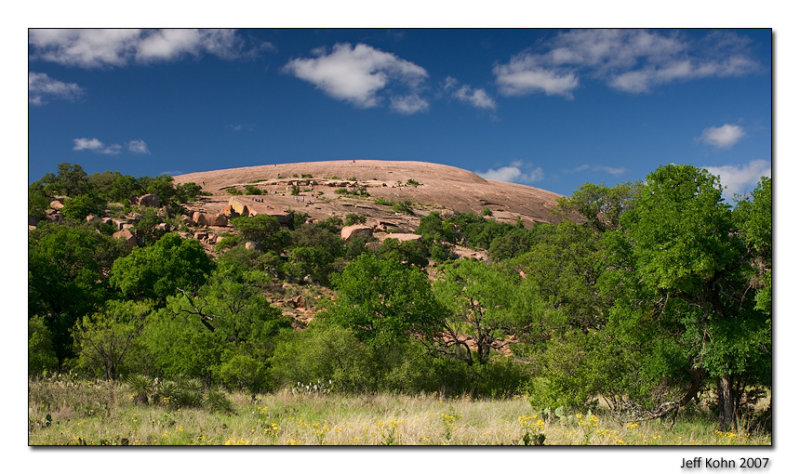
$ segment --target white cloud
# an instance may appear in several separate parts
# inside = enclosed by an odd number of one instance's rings
[[[524,95],[540,92],[550,95],[561,95],[568,98],[572,98],[572,91],[579,86],[579,80],[575,74],[571,72],[561,73],[555,70],[548,70],[534,65],[526,58],[514,58],[509,64],[495,66],[493,71],[496,77],[496,81],[502,94],[511,96]]]
[[[82,150],[98,150],[104,147],[103,143],[97,138],[75,138],[73,150],[79,151]]]
[[[66,83],[50,77],[44,73],[29,72],[29,103],[33,105],[43,105],[47,103],[47,99],[58,99],[75,100],[83,94],[84,90],[75,83]]]
[[[128,141],[128,150],[133,153],[140,154],[151,154],[145,141],[140,139],[135,140]]]
[[[581,172],[589,170],[596,172],[601,172],[614,175],[618,175],[626,172],[628,168],[618,167],[614,167],[603,165],[595,165],[583,164],[575,168],[564,171],[569,174]]]
[[[174,30],[106,29],[33,29],[29,31],[30,57],[69,66],[76,66],[88,68],[115,66],[123,66],[133,62],[146,63],[157,61],[174,60],[187,54],[197,56],[206,53],[225,58],[234,58],[241,54],[242,41],[233,30],[178,29]]]
[[[476,174],[486,179],[509,182],[530,183],[543,179],[544,174],[541,167],[531,168],[520,161],[513,161],[509,166],[505,166],[495,169],[490,169],[484,172],[477,171]]]
[[[702,38],[691,40],[678,32],[663,31],[598,29],[600,30],[574,30],[560,33],[535,50],[528,50],[512,58],[509,63],[495,66],[494,73],[501,92],[506,95],[519,95],[540,92],[571,97],[572,91],[579,85],[579,73],[604,81],[611,87],[629,93],[646,93],[655,86],[675,81],[714,77],[739,76],[755,72],[760,68],[759,64],[747,56],[748,40],[733,33],[725,34],[711,33]]]
[[[478,108],[496,110],[496,104],[484,89],[480,88],[474,89],[466,84],[459,87],[459,82],[454,78],[449,76],[445,78],[444,87],[445,91],[450,91],[451,96],[462,102],[466,103],[474,107]]]
[[[119,154],[122,148],[119,144],[106,145],[97,138],[73,138],[74,145],[73,150],[78,151],[88,150],[103,154]]]
[[[394,110],[405,113],[412,113],[427,109],[427,102],[419,96],[421,85],[428,75],[427,71],[418,65],[399,58],[393,54],[378,50],[366,44],[358,44],[354,47],[348,43],[339,43],[334,45],[332,51],[320,47],[311,52],[317,57],[309,58],[295,58],[285,65],[283,70],[313,84],[331,97],[348,102],[358,107],[368,108],[377,106],[383,98],[378,93],[388,88],[392,89],[396,86],[411,93],[401,94],[394,93],[391,105]]]
[[[392,97],[390,105],[391,109],[404,114],[411,114],[426,111],[429,107],[429,103],[414,93],[410,95],[401,97]]]
[[[719,127],[710,127],[704,130],[701,136],[701,140],[706,143],[714,146],[718,148],[727,148],[732,146],[740,140],[745,134],[744,130],[737,125],[725,124]]]
[[[728,199],[732,199],[734,194],[741,194],[754,188],[759,180],[762,176],[771,177],[771,165],[769,161],[763,160],[754,160],[746,164],[741,165],[709,166],[704,167],[712,174],[720,177],[720,182],[723,187],[723,196]]]

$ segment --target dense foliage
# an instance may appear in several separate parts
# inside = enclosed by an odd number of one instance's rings
[[[536,410],[564,406],[587,408],[603,403],[627,420],[674,416],[704,393],[714,394],[720,428],[727,429],[748,418],[755,403],[771,390],[772,247],[771,180],[764,177],[750,195],[724,202],[718,178],[699,168],[673,165],[661,167],[640,183],[605,186],[586,184],[557,205],[558,224],[536,224],[532,228],[495,221],[490,212],[444,216],[433,211],[419,218],[420,241],[399,242],[388,237],[381,245],[366,237],[340,239],[342,225],[365,222],[358,214],[311,223],[304,214],[292,214],[286,223],[267,215],[231,219],[233,230],[218,241],[213,257],[196,241],[175,234],[181,205],[201,193],[193,183],[176,186],[169,177],[137,178],[110,172],[88,175],[77,165],[64,164],[29,187],[29,217],[38,224],[29,234],[29,373],[76,370],[89,376],[133,380],[155,376],[189,388],[192,378],[206,385],[249,390],[253,394],[288,385],[348,393],[384,391],[501,396],[526,393]],[[321,309],[311,323],[294,320],[273,302],[286,291],[318,296]],[[86,217],[136,211],[137,219],[131,228],[139,244],[132,249],[110,235],[117,227]],[[454,252],[455,245],[485,251],[488,261],[459,259]],[[137,207],[136,197],[146,193],[158,195],[160,209]],[[59,221],[49,209],[54,199],[63,204]],[[402,212],[418,213],[408,203],[402,203]]]

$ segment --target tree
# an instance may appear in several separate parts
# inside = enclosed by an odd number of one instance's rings
[[[558,204],[558,213],[564,216],[575,212],[584,219],[586,224],[599,231],[612,230],[619,227],[621,214],[630,207],[640,188],[640,184],[623,183],[613,187],[586,183],[576,190],[570,198],[560,198]]]
[[[105,207],[105,201],[97,196],[92,194],[82,194],[84,195],[79,195],[65,201],[64,206],[61,211],[65,217],[81,221],[85,219],[88,215],[92,214],[96,215],[100,214]]]
[[[674,411],[691,399],[699,388],[699,381],[709,378],[716,381],[719,396],[720,428],[725,429],[736,424],[735,380],[760,367],[769,366],[771,330],[769,316],[756,309],[748,286],[749,266],[746,242],[736,230],[730,207],[722,201],[718,178],[701,169],[670,164],[649,175],[633,207],[622,215],[621,220],[632,243],[630,252],[643,293],[652,303],[652,311],[659,316],[653,320],[665,331],[680,340],[680,350],[673,355],[683,358],[687,376],[696,382],[689,385],[689,391],[678,401],[663,405],[653,412],[654,416]]]
[[[267,374],[269,357],[274,349],[278,332],[291,326],[291,320],[264,298],[263,293],[266,285],[261,272],[248,270],[235,264],[219,266],[207,283],[195,292],[181,291],[179,295],[168,297],[165,309],[153,314],[148,321],[147,340],[158,370],[168,376],[180,373],[209,380],[216,378],[231,383],[242,384],[252,390],[259,390],[267,385],[268,380],[260,378]],[[256,368],[252,361],[258,362]]]
[[[280,252],[289,244],[290,238],[289,232],[281,228],[280,224],[276,217],[262,214],[254,217],[238,217],[231,219],[231,223],[245,241],[252,241],[259,245],[262,249]]]
[[[191,291],[200,287],[211,273],[215,265],[196,240],[183,239],[177,234],[171,233],[165,235],[150,247],[136,248],[127,256],[115,261],[110,273],[110,283],[121,291],[125,297],[134,299],[151,298],[163,303],[167,296],[175,294],[179,289]]]
[[[152,304],[148,302],[120,301],[112,301],[108,301],[103,311],[82,318],[76,325],[74,333],[75,343],[78,348],[78,365],[96,375],[102,374],[107,380],[116,380],[132,369],[141,356],[138,338],[142,331],[145,318],[152,308]]]
[[[28,369],[29,375],[39,374],[45,371],[51,371],[57,369],[59,361],[53,348],[51,333],[46,324],[43,318],[36,316],[28,320]]]
[[[395,345],[413,335],[428,334],[441,328],[444,311],[433,295],[426,274],[416,268],[406,266],[394,260],[382,260],[369,253],[364,253],[345,267],[342,273],[333,277],[333,285],[337,292],[337,297],[321,316],[332,323],[352,330],[358,339],[376,347],[386,347]]]
[[[433,289],[437,299],[448,311],[451,316],[443,324],[445,337],[440,339],[441,345],[446,349],[454,347],[459,350],[454,354],[461,357],[471,366],[475,361],[484,366],[489,360],[491,349],[497,350],[508,344],[506,338],[519,332],[529,321],[527,313],[524,309],[517,286],[513,279],[485,263],[473,260],[459,260],[445,267],[443,277],[434,282]]]
[[[48,173],[40,180],[43,184],[48,194],[52,196],[57,195],[76,196],[89,193],[94,189],[88,178],[86,173],[79,164],[59,163],[56,176],[52,173]]]
[[[126,254],[127,248],[120,241],[99,233],[88,225],[79,226],[47,224],[40,226],[29,233],[28,263],[29,293],[29,316],[38,315],[43,317],[52,336],[53,347],[60,362],[73,354],[70,330],[79,317],[96,312],[111,295],[107,276],[117,258]]]

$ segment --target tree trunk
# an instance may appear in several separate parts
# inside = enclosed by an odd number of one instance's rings
[[[718,388],[719,410],[719,427],[720,431],[736,430],[736,420],[734,414],[734,403],[732,385],[732,376],[729,374],[725,374],[719,380]]]

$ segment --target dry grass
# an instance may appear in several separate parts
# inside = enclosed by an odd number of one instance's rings
[[[537,435],[544,435],[543,442],[548,445],[770,445],[770,434],[724,433],[716,432],[713,422],[678,421],[674,427],[657,421],[635,425],[626,425],[606,416],[580,412],[558,418],[532,413],[528,402],[523,398],[501,400],[447,399],[432,395],[405,396],[388,394],[347,396],[337,395],[293,394],[287,390],[260,396],[253,405],[248,394],[240,393],[228,394],[237,409],[235,414],[212,413],[199,409],[170,410],[160,407],[134,405],[128,387],[118,384],[60,378],[29,382],[29,445],[101,444],[160,445],[506,445],[536,444]]]

